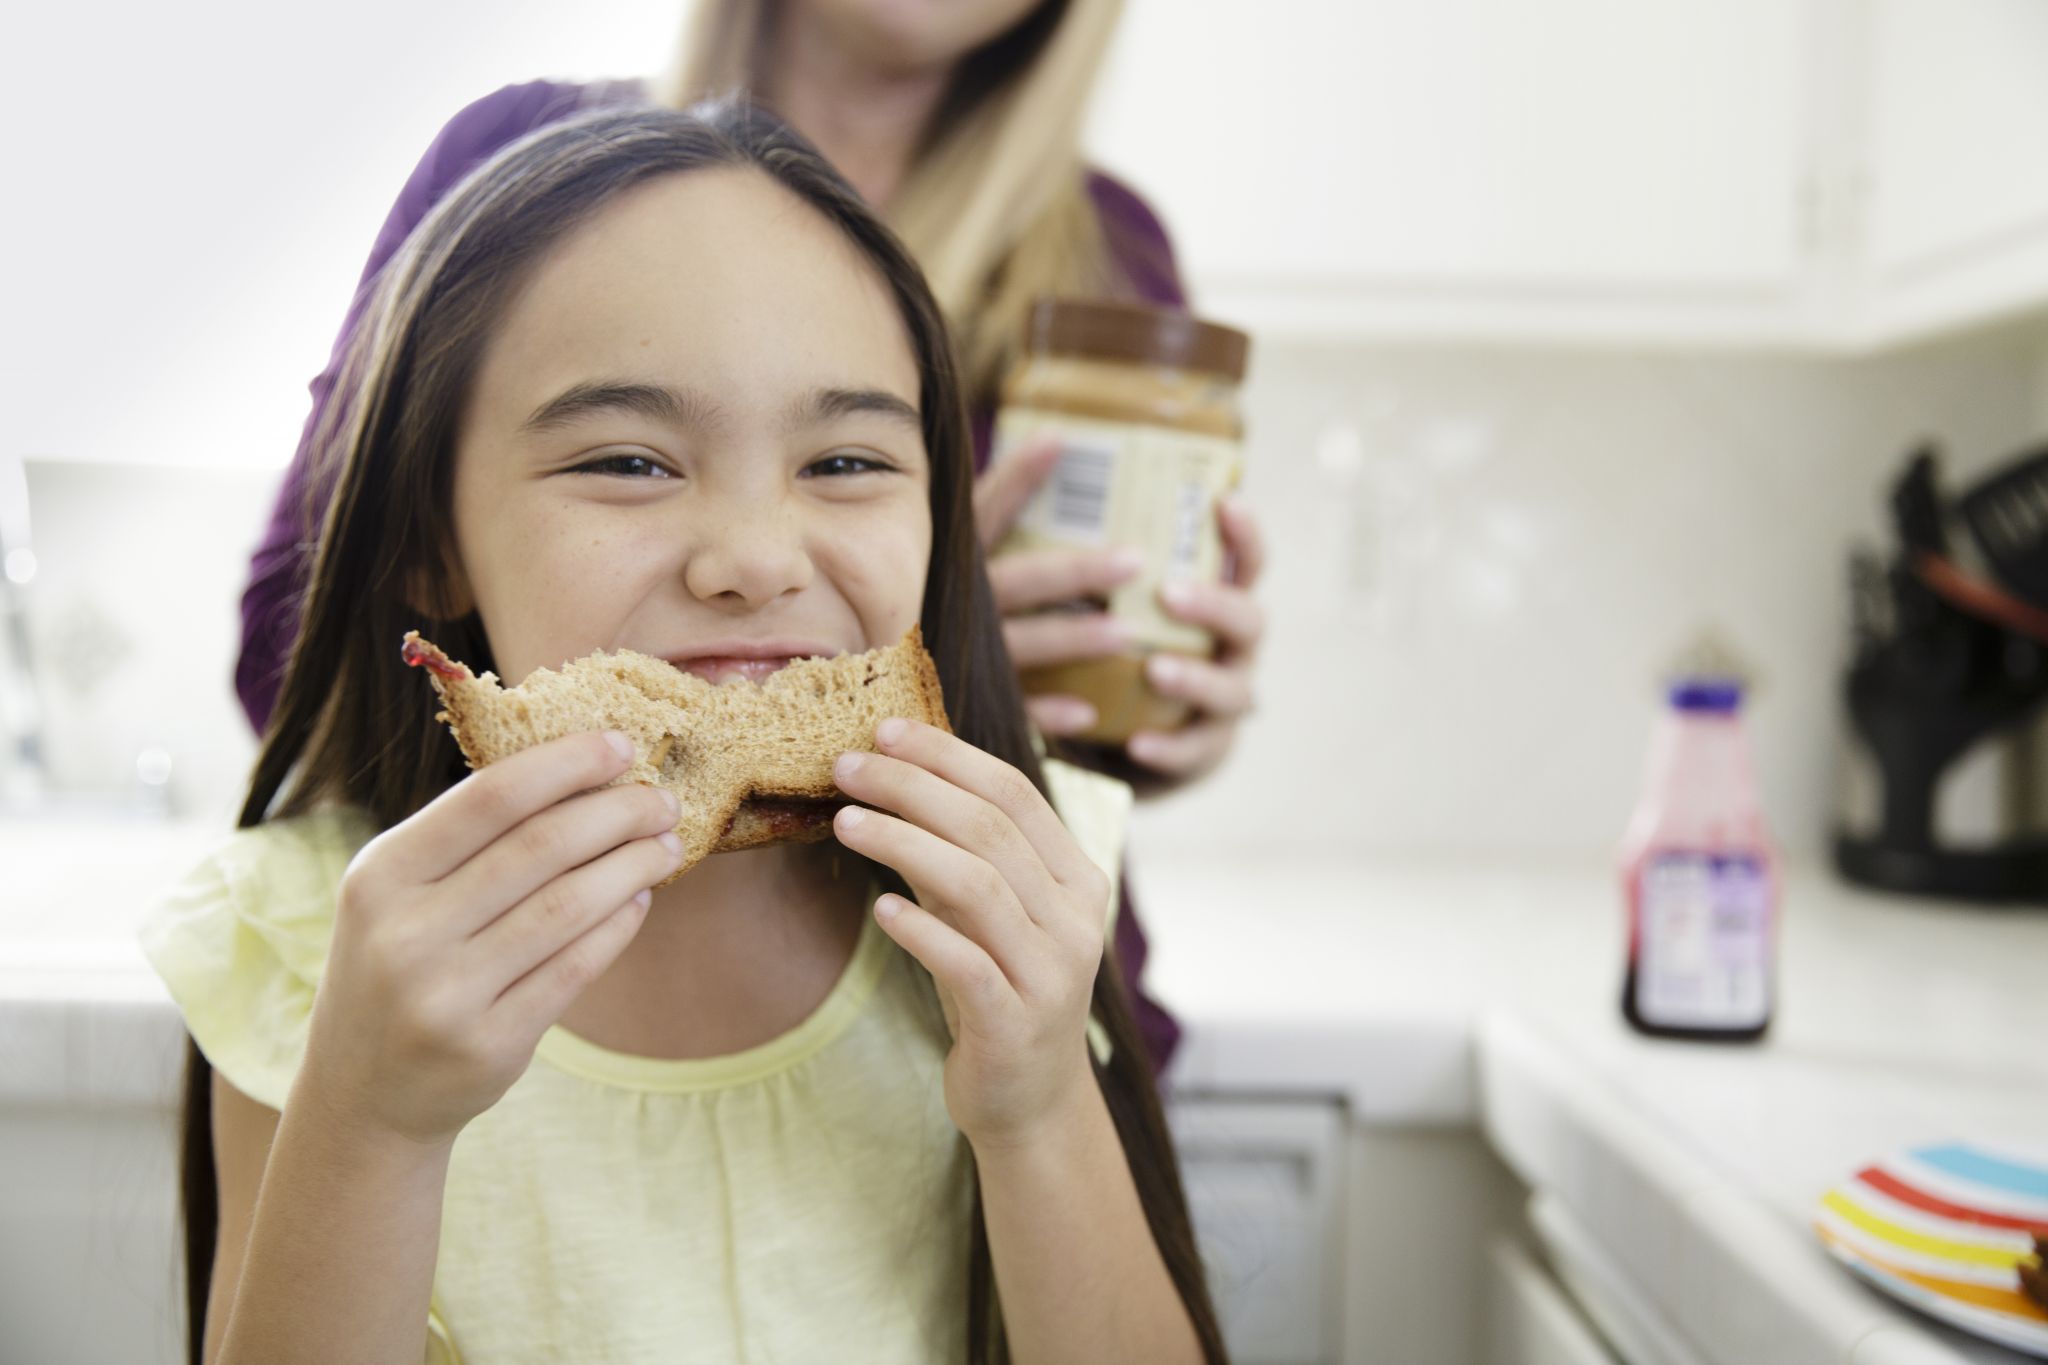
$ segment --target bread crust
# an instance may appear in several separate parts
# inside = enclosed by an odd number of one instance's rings
[[[503,688],[493,673],[479,676],[413,631],[405,635],[403,657],[426,670],[442,706],[435,718],[448,726],[472,770],[565,733],[609,728],[627,734],[635,746],[634,762],[612,785],[636,780],[675,791],[682,807],[675,833],[685,841],[685,857],[670,881],[707,854],[830,838],[832,814],[847,800],[831,778],[832,759],[847,749],[873,750],[873,724],[884,715],[903,715],[951,732],[936,668],[915,625],[897,644],[863,653],[794,661],[762,682],[738,679],[717,686],[658,659],[631,651],[600,652],[564,664],[560,670],[539,669],[517,687]]]

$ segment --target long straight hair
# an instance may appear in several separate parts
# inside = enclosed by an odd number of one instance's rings
[[[921,265],[955,337],[966,392],[977,405],[989,402],[1025,334],[1029,308],[1044,294],[1096,294],[1128,290],[1129,282],[1118,278],[1093,201],[1086,190],[1081,140],[1090,98],[1120,17],[1124,0],[1042,0],[1015,25],[960,61],[900,190],[881,211]],[[697,0],[675,57],[653,88],[657,99],[673,108],[731,90],[772,97],[764,83],[781,4],[776,0]]]
[[[657,177],[717,167],[754,168],[795,194],[851,240],[893,293],[920,370],[922,429],[930,459],[933,544],[920,618],[957,734],[1018,768],[1045,791],[973,526],[971,453],[962,398],[943,321],[917,267],[902,245],[814,150],[770,116],[742,102],[716,102],[695,109],[597,113],[529,134],[474,171],[421,222],[381,277],[318,439],[314,497],[326,500],[299,634],[238,822],[243,827],[340,804],[363,809],[384,829],[412,816],[467,773],[396,645],[415,625],[479,671],[495,666],[479,617],[436,602],[431,585],[446,573],[455,426],[487,339],[511,296],[547,249],[622,193]],[[1121,1141],[1153,1236],[1211,1363],[1224,1361],[1223,1345],[1199,1260],[1172,1143],[1117,966],[1106,948],[1091,1002],[1114,1047],[1094,1072]],[[181,1161],[190,1362],[200,1365],[218,1230],[218,1191],[211,1132],[211,1066],[188,1037]],[[1008,1362],[978,1181],[968,1264],[960,1268],[968,1306],[968,1361],[981,1365]],[[871,864],[884,885],[910,893],[893,871]]]

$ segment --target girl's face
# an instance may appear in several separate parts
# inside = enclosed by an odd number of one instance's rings
[[[667,659],[715,681],[764,675],[792,657],[857,651],[895,642],[919,617],[931,544],[930,470],[919,419],[920,377],[896,302],[874,267],[819,214],[762,173],[737,167],[667,176],[624,194],[544,256],[488,341],[458,429],[454,491],[458,606],[475,604],[506,685],[595,650],[628,648]]]

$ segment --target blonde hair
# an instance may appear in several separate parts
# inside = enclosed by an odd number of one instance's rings
[[[966,58],[905,181],[882,214],[918,260],[947,319],[970,402],[989,402],[1021,340],[1030,307],[1042,295],[1130,292],[1109,254],[1102,224],[1086,184],[1080,145],[1088,99],[1122,9],[1123,0],[1044,0],[1037,11],[987,48]],[[775,0],[700,0],[685,28],[677,62],[654,86],[657,101],[679,108],[708,95],[757,91]],[[1035,31],[1051,12],[1050,32]]]

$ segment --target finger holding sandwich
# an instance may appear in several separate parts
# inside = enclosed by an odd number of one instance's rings
[[[837,796],[831,761],[851,743],[867,744],[876,717],[900,711],[946,725],[935,668],[914,627],[898,645],[861,654],[796,661],[762,682],[735,680],[721,686],[635,651],[599,652],[505,688],[489,672],[480,677],[415,632],[404,640],[403,660],[426,671],[471,773],[421,810],[371,841],[352,862],[342,882],[332,957],[318,995],[303,1082],[326,1113],[414,1142],[446,1142],[501,1097],[528,1065],[541,1037],[632,942],[652,902],[652,892],[713,851],[826,838]]]
[[[404,658],[425,669],[444,708],[437,716],[450,727],[469,766],[480,769],[561,735],[584,730],[612,730],[624,736],[632,754],[613,784],[637,783],[666,790],[677,799],[676,834],[683,844],[683,856],[663,886],[713,852],[824,839],[838,798],[831,763],[847,747],[869,747],[877,719],[905,714],[949,730],[936,668],[915,625],[896,644],[859,653],[797,659],[758,680],[736,678],[717,684],[652,656],[629,650],[594,653],[554,669],[537,668],[517,686],[505,689],[490,672],[480,677],[414,632],[405,637]]]
[[[473,775],[448,797],[449,813],[433,831],[411,831],[396,852],[415,875],[436,875],[454,907],[442,913],[488,955],[498,978],[539,960],[558,924],[579,922],[612,881],[542,876],[553,859],[587,856],[623,830],[627,798],[635,821],[671,823],[662,867],[633,866],[643,886],[664,884],[741,834],[758,844],[834,836],[848,848],[899,872],[917,900],[884,894],[874,908],[882,927],[932,974],[954,1039],[945,1067],[948,1114],[972,1143],[1017,1146],[1095,1093],[1086,1044],[1088,1010],[1102,952],[1111,885],[1023,772],[951,734],[934,665],[915,625],[898,644],[862,653],[794,660],[763,679],[715,683],[635,651],[599,652],[503,688],[491,673],[478,676],[414,633],[405,640],[405,659],[426,669]],[[520,783],[544,754],[593,740],[590,729],[615,737],[620,754],[592,791],[536,806]],[[535,1039],[574,997],[535,969],[497,1001]],[[790,813],[807,807],[825,815],[815,820]]]
[[[898,871],[916,895],[915,903],[890,893],[877,902],[875,914],[891,936],[933,974],[954,1040],[944,1068],[948,1112],[976,1147],[1026,1145],[1039,1125],[1055,1124],[1095,1090],[1086,1047],[1087,1014],[1102,951],[1111,886],[1033,784],[1016,768],[935,727],[893,717],[877,725],[875,753],[852,751],[840,757],[835,772],[845,793],[876,808],[842,807],[835,820],[835,835],[849,848]]]
[[[680,857],[671,804],[644,787],[604,787],[627,767],[627,748],[611,735],[567,734],[474,774],[367,844],[349,864],[339,888],[332,951],[315,998],[306,1061],[296,1084],[322,1111],[367,1133],[426,1144],[450,1143],[466,1123],[495,1103],[526,1068],[541,1034],[634,938],[649,905],[648,886],[668,875]]]

